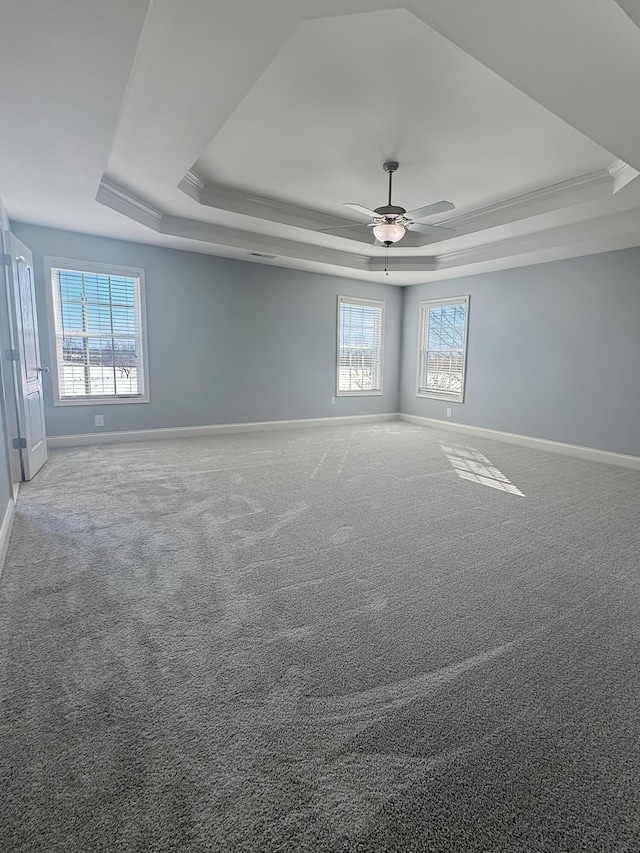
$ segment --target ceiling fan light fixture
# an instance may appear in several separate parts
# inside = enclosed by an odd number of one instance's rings
[[[437,225],[420,224],[419,220],[441,212],[456,209],[452,203],[444,200],[406,212],[405,208],[392,204],[392,180],[394,172],[398,169],[398,161],[388,161],[383,164],[384,171],[388,174],[388,203],[372,209],[359,204],[345,203],[347,207],[373,220],[365,224],[353,223],[344,224],[319,229],[319,231],[328,233],[353,228],[371,228],[378,244],[382,244],[388,249],[403,238],[407,230],[415,231],[443,239],[455,235],[455,230]]]
[[[378,241],[388,245],[398,242],[404,236],[406,228],[403,225],[391,223],[381,223],[383,224],[378,224],[373,227],[373,232]]]

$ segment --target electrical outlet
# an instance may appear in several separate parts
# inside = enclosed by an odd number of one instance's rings
[[[446,410],[446,414],[447,418],[451,418],[452,416],[452,408],[448,407]]]
[[[100,414],[101,415],[95,415],[94,419],[94,423],[96,427],[100,427],[104,426],[104,415]]]
[[[335,397],[331,397],[330,400],[331,405],[335,405],[336,403],[336,399]]]

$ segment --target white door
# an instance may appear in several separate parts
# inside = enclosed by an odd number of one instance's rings
[[[47,450],[42,385],[42,374],[50,369],[41,365],[40,359],[32,257],[31,251],[14,236],[10,234],[13,284],[11,289],[12,311],[17,352],[16,379],[20,437],[18,441],[21,452],[24,480],[31,480],[47,460]]]
[[[23,478],[20,450],[12,446],[12,439],[19,435],[18,418],[15,389],[16,385],[15,368],[16,364],[12,359],[14,347],[11,302],[12,276],[10,268],[11,258],[9,246],[9,231],[4,232],[0,220],[0,249],[3,261],[0,265],[0,336],[2,354],[0,356],[0,381],[5,402],[5,426],[9,461],[14,497],[17,496],[19,485]]]

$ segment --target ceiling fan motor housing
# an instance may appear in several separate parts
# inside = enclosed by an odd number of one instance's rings
[[[393,217],[402,216],[407,212],[403,207],[391,205],[386,205],[376,208],[375,207],[375,212],[381,216],[385,216]]]

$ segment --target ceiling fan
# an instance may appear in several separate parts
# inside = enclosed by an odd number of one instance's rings
[[[387,161],[382,166],[389,176],[388,203],[373,210],[358,204],[344,204],[349,208],[373,220],[368,223],[358,223],[321,229],[324,233],[349,228],[371,227],[376,240],[375,244],[383,245],[387,247],[399,241],[405,234],[407,230],[419,232],[432,236],[443,238],[453,236],[456,230],[445,227],[427,224],[416,221],[441,212],[456,209],[450,201],[441,201],[407,212],[403,207],[392,205],[392,176],[399,166],[397,161]]]

